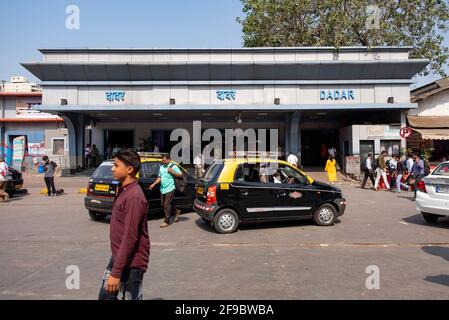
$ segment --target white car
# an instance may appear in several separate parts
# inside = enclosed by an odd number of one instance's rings
[[[428,222],[436,222],[440,217],[449,216],[449,161],[440,164],[427,176],[417,183],[416,208],[422,214],[424,219]]]

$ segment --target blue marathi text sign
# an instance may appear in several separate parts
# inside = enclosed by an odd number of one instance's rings
[[[109,102],[116,101],[124,101],[125,93],[125,91],[107,91],[106,94],[106,100],[111,101]]]
[[[351,89],[331,89],[329,90],[320,90],[319,92],[320,100],[354,100],[354,91]]]
[[[227,100],[232,101],[230,100],[235,100],[236,96],[236,91],[234,90],[217,90],[216,93],[218,99],[222,101]]]

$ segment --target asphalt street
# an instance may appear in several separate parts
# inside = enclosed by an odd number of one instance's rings
[[[346,214],[332,227],[319,227],[308,221],[244,226],[235,233],[227,235],[217,234],[193,212],[183,214],[180,222],[163,229],[158,228],[163,215],[155,215],[148,221],[151,241],[150,267],[144,278],[144,299],[449,299],[449,219],[445,218],[433,225],[427,224],[416,211],[411,192],[398,194],[359,189],[356,184],[342,183],[341,187],[348,202]],[[39,178],[31,177],[26,179],[28,193],[15,196],[9,203],[0,203],[0,299],[97,299],[102,275],[110,254],[109,241],[109,222],[91,222],[83,203],[84,194],[78,194],[78,189],[86,185],[88,177],[58,178],[56,183],[65,189],[66,193],[53,199],[44,199],[40,193],[42,183]],[[66,288],[67,266],[78,266],[80,273],[80,289]],[[366,285],[370,265],[379,269],[379,289],[368,289]]]

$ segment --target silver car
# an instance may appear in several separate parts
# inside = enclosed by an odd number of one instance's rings
[[[440,217],[449,216],[449,160],[440,164],[427,176],[417,183],[416,208],[422,214],[424,219],[428,222],[436,222]]]

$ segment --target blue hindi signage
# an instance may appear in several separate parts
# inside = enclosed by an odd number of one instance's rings
[[[221,101],[227,100],[231,101],[236,99],[236,90],[217,90],[216,93],[217,98]]]
[[[319,92],[320,100],[354,100],[354,91],[351,89],[330,89],[328,90],[320,90]]]
[[[104,94],[106,95],[106,100],[111,101],[109,102],[116,101],[124,101],[125,93],[125,91],[108,91]]]

